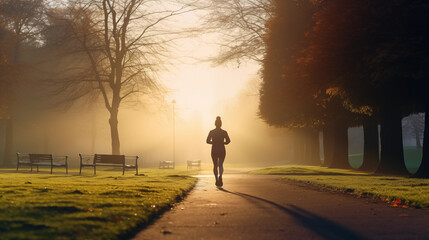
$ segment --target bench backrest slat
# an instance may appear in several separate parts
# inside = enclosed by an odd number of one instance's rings
[[[125,156],[123,155],[118,155],[100,154],[95,154],[94,157],[94,163],[102,163],[119,164],[124,164],[125,162]]]
[[[52,154],[29,154],[30,161],[33,162],[48,162],[52,161],[53,157],[52,158]]]

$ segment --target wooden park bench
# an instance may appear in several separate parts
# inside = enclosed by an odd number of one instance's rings
[[[175,162],[173,161],[169,161],[169,160],[167,161],[160,161],[159,164],[159,169],[174,169],[175,167]]]
[[[51,168],[50,172],[52,175],[53,171],[53,167],[65,167],[66,169],[66,174],[68,174],[68,156],[54,156],[51,154],[22,154],[18,152],[17,153],[17,172],[18,170],[20,165],[25,165],[30,166],[32,172],[33,170],[33,166],[36,166],[37,170],[38,173],[39,171],[39,167],[42,166],[46,166]]]
[[[79,154],[80,160],[80,170],[79,174],[81,174],[83,167],[94,167],[94,175],[96,175],[96,166],[122,167],[123,176],[126,169],[136,169],[136,175],[138,175],[138,156],[113,155],[107,154],[103,154],[87,155]],[[132,161],[131,165],[125,163]]]
[[[189,160],[191,161],[187,161],[187,169],[192,169],[194,167],[198,167],[199,171],[201,168],[201,160]]]

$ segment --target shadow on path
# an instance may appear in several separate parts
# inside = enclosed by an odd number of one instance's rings
[[[296,219],[302,226],[311,229],[315,233],[322,237],[326,239],[332,239],[336,240],[343,239],[357,239],[362,240],[366,238],[355,233],[341,225],[312,213],[305,210],[296,206],[289,204],[286,207],[266,199],[239,192],[232,192],[222,188],[219,188],[219,190],[227,193],[236,195],[244,198],[248,200],[256,201],[255,204],[259,205],[261,202],[269,204],[290,215]]]

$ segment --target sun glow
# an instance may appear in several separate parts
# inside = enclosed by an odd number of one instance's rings
[[[247,82],[257,71],[257,67],[251,65],[238,68],[218,67],[211,67],[206,64],[192,65],[194,66],[185,65],[170,74],[171,79],[166,84],[172,90],[170,95],[165,100],[171,103],[172,99],[176,100],[176,114],[178,117],[188,121],[197,116],[202,119],[203,125],[209,124],[211,127],[214,118],[219,115],[222,115],[229,102],[231,102],[243,89]]]
[[[203,31],[198,34],[192,35],[187,38],[177,40],[175,50],[170,59],[174,62],[179,62],[179,64],[172,64],[168,72],[162,74],[161,78],[164,85],[170,90],[169,94],[165,98],[166,104],[171,104],[173,98],[176,102],[175,107],[175,114],[178,118],[188,122],[196,118],[201,119],[204,128],[213,126],[214,118],[219,115],[222,116],[228,103],[235,98],[236,98],[246,85],[248,81],[256,75],[259,69],[259,65],[255,63],[241,64],[232,64],[214,67],[206,60],[219,54],[221,47],[219,44],[221,34],[209,31],[205,32]],[[181,27],[195,27],[195,24],[202,24],[202,21],[196,12],[190,12],[177,17],[171,24],[177,28]]]

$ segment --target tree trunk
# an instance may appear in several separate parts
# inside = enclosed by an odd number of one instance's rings
[[[91,120],[91,153],[94,154],[95,152],[96,139],[97,135],[96,126],[96,122],[94,110],[92,111]]]
[[[415,131],[416,143],[416,147],[417,149],[421,149],[422,147],[420,139],[420,135],[419,131]]]
[[[303,140],[303,134],[301,130],[295,129],[294,132],[294,163],[301,165],[303,164],[304,158],[305,148],[305,144]]]
[[[334,148],[334,138],[332,125],[331,127],[330,124],[326,124],[324,127],[323,132],[323,141],[324,157],[324,161],[322,165],[322,166],[327,167],[332,163]]]
[[[363,163],[359,170],[364,171],[369,171],[371,172],[376,170],[379,163],[379,143],[378,126],[377,122],[373,118],[364,120],[363,124],[364,138],[364,146]]]
[[[47,126],[44,126],[43,135],[43,152],[46,153],[50,153],[50,138],[49,133],[47,129]]]
[[[5,143],[4,147],[3,166],[6,167],[10,167],[12,166],[13,152],[13,122],[12,118],[9,118],[5,120],[6,125],[5,126]]]
[[[305,141],[306,147],[304,163],[307,165],[318,166],[321,166],[320,157],[319,140],[318,131],[313,129],[306,129],[304,130],[305,134]]]
[[[423,152],[422,161],[420,165],[418,171],[411,177],[418,178],[429,178],[429,103],[425,103],[425,123],[423,139]]]
[[[333,130],[334,138],[334,142],[332,160],[331,164],[327,167],[332,168],[336,168],[347,169],[351,168],[348,159],[348,129],[347,125],[339,121],[337,121],[335,125]]]
[[[410,175],[406,168],[404,160],[403,142],[402,135],[402,118],[400,112],[393,107],[387,107],[380,111],[380,122],[381,128],[380,132],[381,148],[381,156],[380,163],[375,173],[379,174],[400,175]]]
[[[112,152],[112,154],[117,155],[121,154],[120,153],[120,144],[118,126],[118,109],[112,109],[110,113],[110,117],[109,122],[111,130]]]

